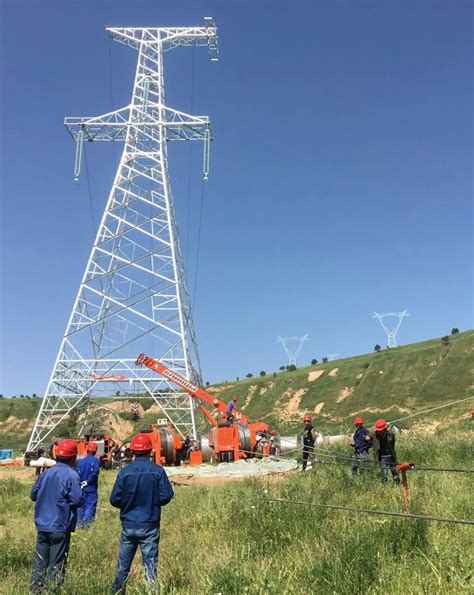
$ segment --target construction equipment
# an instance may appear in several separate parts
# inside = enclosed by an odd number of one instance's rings
[[[143,365],[155,372],[159,373],[169,380],[183,389],[191,396],[201,401],[200,409],[212,427],[208,435],[209,445],[213,451],[215,459],[221,462],[230,462],[245,458],[269,455],[270,443],[265,437],[269,437],[269,425],[263,422],[250,423],[248,417],[236,409],[233,410],[233,420],[229,420],[226,416],[226,404],[167,367],[161,362],[142,353],[138,357],[135,363],[138,367]],[[216,420],[204,405],[205,404],[218,409],[222,414],[222,420]],[[199,459],[198,455],[194,455],[192,459]]]
[[[106,435],[101,433],[93,433],[77,440],[78,452],[78,457],[82,458],[86,455],[87,449],[87,445],[94,442],[97,446],[97,452],[96,454],[99,458],[101,463],[101,467],[107,470],[112,469],[112,452],[118,445],[113,439]]]

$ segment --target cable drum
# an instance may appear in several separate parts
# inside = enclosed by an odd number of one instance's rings
[[[198,438],[199,443],[199,447],[202,452],[203,460],[203,462],[210,462],[214,455],[213,450],[210,446],[208,437],[204,435],[199,435]]]
[[[159,429],[160,434],[162,449],[162,454],[165,459],[167,465],[172,465],[175,461],[175,452],[172,433],[166,428]]]
[[[292,452],[296,450],[299,446],[299,441],[297,436],[279,436],[277,443],[277,447],[279,455],[285,454],[291,451]]]
[[[235,425],[237,429],[238,433],[239,441],[239,450],[250,452],[252,450],[250,429],[248,427],[238,423]]]

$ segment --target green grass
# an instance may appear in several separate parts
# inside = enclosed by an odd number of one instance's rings
[[[404,511],[401,490],[394,485],[380,486],[376,472],[352,480],[346,464],[327,464],[305,474],[297,473],[280,480],[249,480],[216,487],[176,487],[175,499],[163,511],[160,551],[160,593],[278,594],[291,592],[328,594],[381,593],[470,593],[474,587],[472,561],[473,527],[462,526],[340,512],[297,505],[268,502],[269,497],[397,511]],[[63,593],[72,595],[81,592],[100,595],[109,592],[113,580],[120,527],[117,513],[107,502],[116,473],[103,471],[100,478],[100,499],[97,523],[88,531],[78,531],[74,537]],[[26,470],[18,470],[18,479],[0,479],[0,553],[3,594],[26,593],[34,545],[33,504],[27,499],[31,481],[25,481]],[[413,512],[457,518],[472,518],[473,478],[469,475],[420,472],[409,472],[410,507]],[[440,466],[471,466],[473,451],[471,426],[464,424],[460,428],[443,430],[435,437],[420,436],[413,433],[398,438],[399,459]],[[145,589],[137,555],[135,571],[130,578],[129,593],[144,593]],[[347,446],[339,445],[339,450],[347,452]]]

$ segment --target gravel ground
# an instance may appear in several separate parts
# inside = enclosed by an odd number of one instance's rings
[[[169,477],[185,476],[214,477],[232,477],[263,476],[275,473],[284,473],[293,470],[297,468],[297,461],[294,459],[278,460],[270,458],[264,459],[245,459],[232,463],[221,463],[217,465],[204,464],[196,466],[167,467],[166,472]]]

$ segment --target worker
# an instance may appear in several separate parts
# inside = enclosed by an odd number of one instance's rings
[[[381,483],[385,485],[388,481],[388,470],[390,469],[393,479],[396,484],[400,483],[400,478],[396,468],[397,462],[397,457],[395,449],[395,434],[388,426],[388,424],[384,419],[380,419],[375,422],[374,428],[370,435],[373,447],[374,458],[379,463],[381,471]]]
[[[82,495],[79,476],[74,467],[77,455],[77,446],[74,440],[68,439],[59,442],[56,453],[56,464],[40,475],[33,486],[30,496],[35,503],[35,524],[37,532],[37,536],[30,587],[32,593],[40,593],[45,591],[45,581],[49,582],[53,592],[63,583],[70,543],[71,532],[75,529],[77,517],[77,509],[82,502]]]
[[[48,454],[50,459],[56,460],[56,456],[57,448],[59,443],[58,438],[54,437],[53,437],[50,445],[48,449]]]
[[[304,430],[302,436],[303,455],[302,462],[302,471],[306,471],[308,459],[314,451],[314,447],[317,437],[317,433],[312,424],[312,419],[309,415],[305,415],[303,419],[304,425],[305,423]]]
[[[354,449],[354,454],[351,467],[352,475],[356,477],[358,469],[368,472],[369,469],[367,463],[369,449],[372,448],[372,443],[369,430],[364,427],[364,419],[358,416],[354,418],[354,425],[356,429],[353,435],[353,440],[351,445]]]
[[[269,440],[270,444],[270,448],[269,452],[270,456],[276,456],[277,454],[276,437],[276,433],[275,429],[270,431],[270,436]]]
[[[93,523],[95,519],[98,496],[98,479],[100,471],[100,460],[96,457],[97,449],[97,443],[93,442],[89,442],[86,446],[86,456],[79,461],[76,468],[81,481],[80,485],[83,493],[83,503],[78,512],[78,527],[87,528]]]
[[[117,570],[113,586],[113,594],[125,594],[126,582],[136,550],[140,546],[145,577],[151,592],[156,586],[158,555],[158,547],[160,535],[160,527],[161,507],[169,503],[174,494],[171,484],[163,468],[149,459],[153,448],[149,433],[139,433],[133,437],[130,448],[135,457],[132,463],[121,469],[114,484],[110,498],[111,505],[120,509],[120,516],[122,524]]]
[[[227,418],[229,422],[229,423],[233,423],[234,417],[234,411],[236,407],[237,398],[235,395],[228,403],[226,409]]]
[[[219,408],[220,401],[219,403],[219,401],[216,397],[213,401],[213,406],[214,408],[211,413],[212,418],[218,423],[222,416],[222,412]]]

